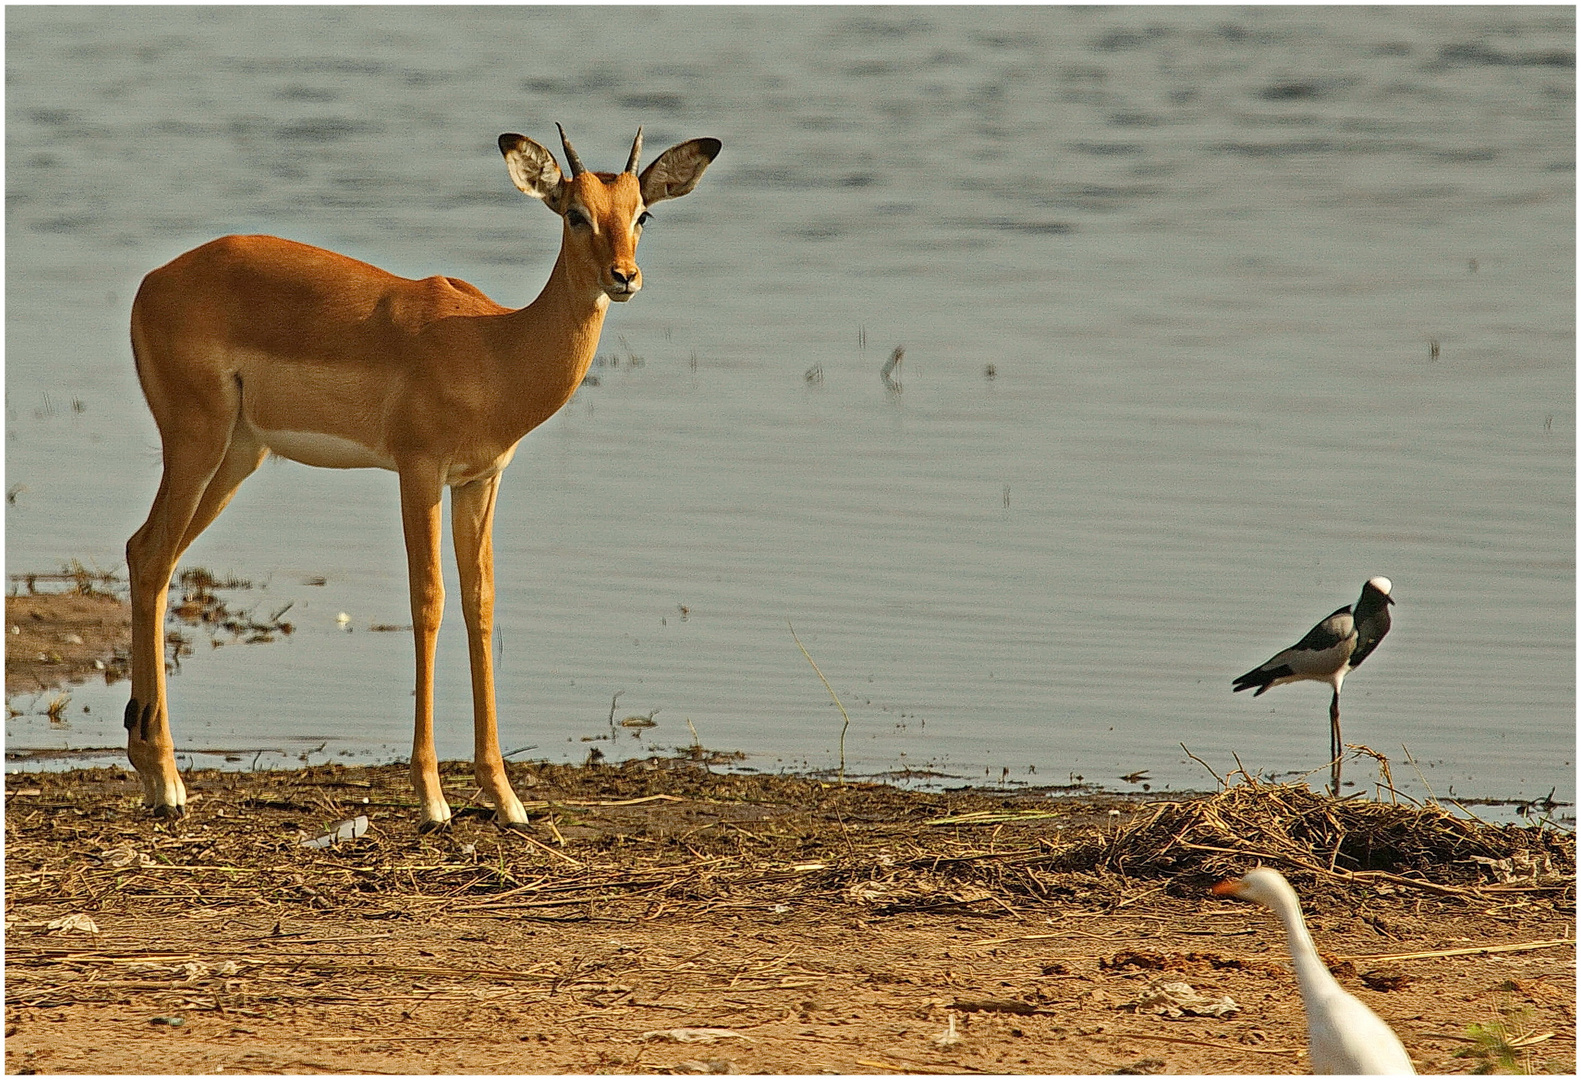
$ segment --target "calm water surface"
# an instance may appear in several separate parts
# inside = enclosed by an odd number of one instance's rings
[[[556,256],[558,223],[510,185],[493,142],[505,130],[548,141],[559,119],[592,167],[617,168],[640,122],[650,149],[713,134],[726,149],[693,196],[660,207],[641,247],[646,289],[607,320],[598,379],[525,442],[502,486],[496,533],[502,742],[535,757],[579,761],[594,744],[614,758],[692,742],[744,751],[752,769],[834,766],[840,717],[788,631],[793,625],[851,712],[850,768],[935,770],[955,780],[1106,783],[1145,769],[1154,790],[1212,783],[1179,743],[1218,769],[1299,775],[1324,764],[1327,690],[1315,683],[1232,697],[1229,683],[1385,573],[1398,597],[1394,633],[1345,688],[1345,736],[1392,757],[1396,779],[1414,795],[1575,797],[1575,24],[1571,8],[674,9],[18,8],[7,10],[6,555],[10,573],[52,569],[69,559],[114,568],[158,486],[160,454],[125,342],[129,303],[143,272],[216,235],[255,230],[322,244],[410,276],[452,273],[517,306],[535,296]],[[239,601],[267,613],[290,602],[298,633],[272,646],[200,648],[170,684],[179,746],[374,760],[404,756],[410,740],[411,637],[366,628],[409,621],[394,475],[277,464],[262,468],[184,561],[256,583]],[[5,730],[10,747],[118,746],[126,686],[76,688],[63,726],[26,698]],[[439,657],[440,752],[471,754],[464,638],[454,603]],[[619,716],[655,711],[656,728],[600,744],[617,691]],[[894,345],[907,349],[897,393],[877,373]]]

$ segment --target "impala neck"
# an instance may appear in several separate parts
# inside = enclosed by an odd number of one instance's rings
[[[528,305],[505,316],[501,323],[507,336],[500,353],[508,358],[519,386],[515,401],[531,413],[529,426],[534,426],[568,401],[586,375],[596,351],[610,300],[598,283],[597,272],[568,255],[564,244],[549,278],[539,296]]]

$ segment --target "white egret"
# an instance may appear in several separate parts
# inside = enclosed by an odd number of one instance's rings
[[[1305,922],[1297,894],[1281,874],[1268,868],[1254,868],[1240,879],[1221,882],[1212,889],[1214,895],[1235,897],[1255,902],[1272,910],[1285,929],[1307,1020],[1310,1063],[1314,1074],[1369,1075],[1415,1075],[1415,1068],[1396,1034],[1367,1006],[1340,986],[1319,956]]]

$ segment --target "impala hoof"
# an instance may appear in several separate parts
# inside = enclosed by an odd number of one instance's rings
[[[419,823],[418,830],[418,834],[429,834],[444,831],[448,831],[450,826],[450,819],[440,821],[432,820],[425,820]]]
[[[504,831],[523,834],[532,832],[530,823],[526,822],[511,822],[496,819],[497,826]]]
[[[152,813],[156,818],[173,819],[184,817],[187,809],[183,806],[166,804],[151,807]]]

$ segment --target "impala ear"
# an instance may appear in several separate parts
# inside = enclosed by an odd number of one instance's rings
[[[667,149],[640,174],[641,195],[646,206],[662,200],[679,197],[688,193],[695,187],[708,165],[715,159],[723,146],[718,139],[702,138],[688,141]]]
[[[562,173],[551,152],[536,142],[519,134],[502,134],[498,140],[511,180],[520,191],[546,202],[552,209],[557,207],[563,182]]]

